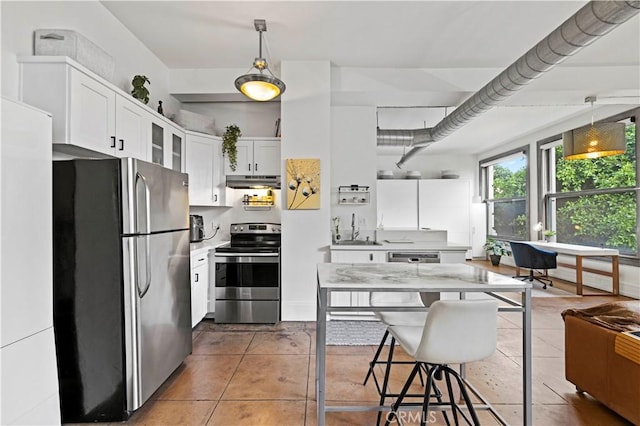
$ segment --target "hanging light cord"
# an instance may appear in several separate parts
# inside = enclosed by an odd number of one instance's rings
[[[594,122],[594,103],[596,100],[596,96],[589,96],[585,98],[585,102],[590,102],[591,104],[591,125],[593,128]]]

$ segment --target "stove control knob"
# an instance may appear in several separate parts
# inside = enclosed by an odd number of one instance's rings
[[[233,229],[234,232],[237,231],[237,226],[234,226]]]
[[[243,232],[244,229],[242,225],[240,228],[240,232]]]

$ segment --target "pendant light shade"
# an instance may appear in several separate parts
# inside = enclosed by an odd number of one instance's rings
[[[585,102],[591,102],[592,117],[590,125],[586,126],[563,133],[563,157],[568,160],[588,159],[593,159],[607,156],[623,154],[626,149],[625,131],[627,126],[623,123],[612,122],[598,123],[594,124],[593,117],[593,107],[596,100],[596,96],[585,97]]]
[[[563,133],[563,150],[565,159],[570,160],[584,159],[588,158],[592,159],[606,156],[623,154],[626,150],[625,131],[625,123],[597,123],[592,125],[586,126]]]
[[[282,94],[286,88],[285,84],[279,79],[272,74],[268,67],[267,61],[262,56],[262,32],[266,31],[266,20],[256,19],[254,22],[254,26],[259,35],[259,55],[254,61],[247,74],[238,77],[235,81],[236,88],[249,98],[256,101],[268,101],[273,99]],[[249,73],[254,68],[259,72],[256,73]]]

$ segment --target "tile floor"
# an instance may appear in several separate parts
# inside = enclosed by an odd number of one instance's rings
[[[274,326],[242,325],[221,325],[205,320],[193,331],[193,353],[152,397],[127,423],[165,425],[181,424],[196,425],[316,425],[316,415],[314,381],[315,355],[315,322],[285,322]],[[563,323],[559,313],[567,307],[591,306],[615,299],[611,297],[574,297],[542,297],[533,299],[533,396],[535,425],[625,425],[629,423],[587,395],[577,394],[573,385],[564,379],[564,346]],[[520,314],[500,313],[498,350],[490,359],[467,366],[468,378],[510,424],[522,424],[521,367],[522,360]],[[340,405],[364,402],[377,404],[379,398],[371,380],[365,387],[361,384],[375,348],[368,346],[355,347],[329,346],[327,350],[327,400]],[[331,425],[374,425],[376,413],[328,413],[326,422]],[[391,391],[399,392],[409,367],[394,367],[390,383]],[[472,262],[510,275],[514,271],[505,265],[494,269],[486,262]],[[481,424],[498,424],[488,412],[481,412],[480,417]],[[428,424],[445,424],[441,414],[435,412]],[[574,286],[555,280],[556,287],[574,291]]]

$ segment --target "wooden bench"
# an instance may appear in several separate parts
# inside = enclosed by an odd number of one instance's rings
[[[583,280],[582,275],[583,271],[606,276],[612,277],[612,290],[611,295],[619,295],[619,252],[615,249],[593,247],[561,243],[540,241],[528,241],[527,243],[542,249],[551,250],[564,255],[571,255],[575,256],[575,265],[558,262],[558,266],[565,267],[576,270],[576,294],[582,296],[601,295],[603,294],[583,294]],[[611,272],[592,268],[584,267],[582,263],[584,257],[610,257],[612,265]],[[517,273],[519,276],[519,268],[516,268]]]

